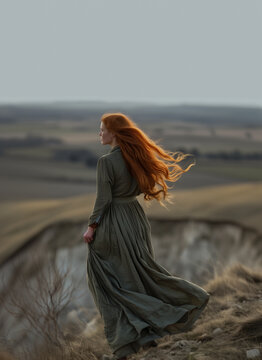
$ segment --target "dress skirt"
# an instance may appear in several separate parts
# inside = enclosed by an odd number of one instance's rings
[[[151,227],[143,208],[135,196],[113,198],[104,215],[102,220],[94,233],[93,241],[88,244],[87,269],[87,277],[88,285],[104,323],[104,331],[108,342],[116,358],[120,358],[136,352],[147,342],[164,336],[190,330],[192,326],[206,306],[211,295],[198,285],[171,274],[162,266],[155,261],[151,240]]]

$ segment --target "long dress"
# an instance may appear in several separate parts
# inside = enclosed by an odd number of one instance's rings
[[[151,242],[151,226],[142,207],[136,197],[141,193],[137,181],[130,173],[123,158],[121,149],[118,144],[106,154],[100,157],[97,164],[97,192],[93,211],[88,221],[88,225],[96,224],[93,239],[88,245],[87,266],[87,282],[97,308],[104,322],[104,332],[110,347],[116,359],[138,352],[141,346],[152,340],[171,334],[188,331],[207,305],[210,295],[201,287],[191,282],[171,274],[162,266],[155,261],[154,252]]]

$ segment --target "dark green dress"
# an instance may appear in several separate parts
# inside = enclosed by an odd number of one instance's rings
[[[142,345],[152,340],[170,334],[188,331],[198,318],[208,302],[210,294],[198,285],[171,274],[163,267],[154,260],[154,254],[151,242],[151,229],[150,224],[142,207],[136,197],[141,193],[137,181],[130,174],[123,158],[121,148],[117,145],[106,154],[99,158],[97,166],[97,195],[93,211],[87,225],[97,223],[93,241],[88,243],[87,276],[88,285],[104,323],[105,334],[113,353],[118,358],[137,352]]]

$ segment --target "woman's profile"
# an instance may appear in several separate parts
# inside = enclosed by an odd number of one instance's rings
[[[87,281],[95,303],[103,320],[105,335],[114,355],[113,359],[126,359],[129,354],[136,353],[142,347],[158,345],[155,340],[164,336],[190,330],[192,326],[206,306],[210,296],[203,288],[191,282],[171,274],[163,267],[155,261],[153,248],[151,242],[151,226],[142,207],[136,197],[143,192],[146,202],[155,199],[163,205],[161,200],[169,199],[168,188],[165,181],[175,182],[182,174],[189,170],[193,163],[184,170],[177,164],[188,155],[177,152],[173,153],[165,150],[143,132],[131,118],[121,113],[108,113],[101,116],[100,133],[101,144],[111,146],[111,150],[97,160],[97,186],[96,199],[92,213],[88,221],[88,227],[83,236],[88,245],[87,268]]]

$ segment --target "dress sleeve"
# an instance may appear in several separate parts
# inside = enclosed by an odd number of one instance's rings
[[[96,177],[96,198],[94,207],[88,221],[88,226],[95,228],[98,226],[102,218],[102,216],[110,204],[112,200],[112,191],[111,189],[113,185],[114,181],[113,170],[110,161],[106,156],[103,156],[98,159]]]

